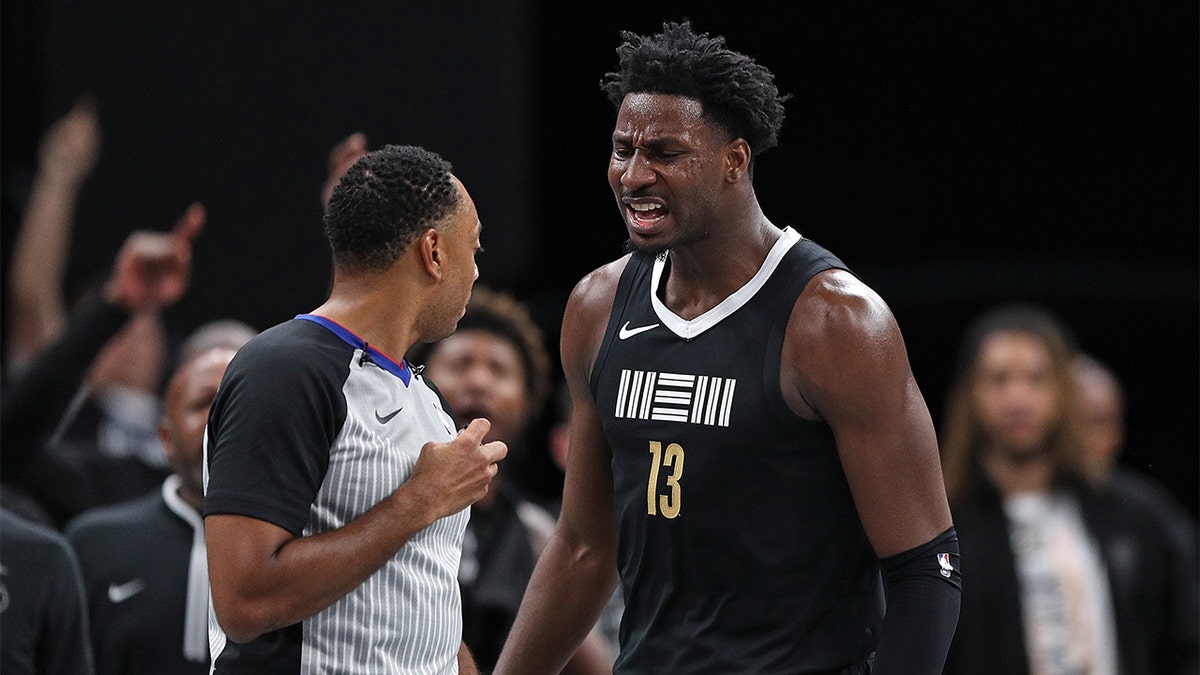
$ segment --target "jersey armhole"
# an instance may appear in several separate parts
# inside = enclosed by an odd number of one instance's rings
[[[652,260],[636,254],[631,255],[625,267],[622,271],[610,311],[610,316],[589,377],[589,384],[593,397],[597,396],[598,380],[599,374],[603,369],[618,327],[624,315],[624,310],[629,304],[628,300],[637,279],[648,274],[652,267],[646,260]]]

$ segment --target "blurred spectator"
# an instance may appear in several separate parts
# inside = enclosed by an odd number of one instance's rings
[[[62,534],[54,529],[29,521],[0,506],[0,671],[7,675],[89,675],[95,672],[92,658],[85,601],[78,562],[72,549]]]
[[[569,438],[570,418],[573,405],[570,394],[569,389],[564,382],[558,382],[553,402],[553,410],[554,416],[547,432],[547,448],[550,458],[560,474],[565,475],[569,448]],[[556,513],[561,506],[561,500],[557,500],[553,506]]]
[[[1119,498],[1135,501],[1160,514],[1164,522],[1177,538],[1187,557],[1191,569],[1200,573],[1196,520],[1168,489],[1148,475],[1121,462],[1126,440],[1125,425],[1126,405],[1124,388],[1114,372],[1105,364],[1088,354],[1079,354],[1074,359],[1072,369],[1079,391],[1084,423],[1083,436],[1086,468],[1095,480],[1115,492]]]
[[[1084,421],[1070,367],[1076,348],[1073,335],[1052,311],[1032,304],[1005,304],[980,315],[965,331],[943,423],[941,443],[945,479],[959,536],[964,572],[973,581],[963,586],[960,620],[944,672],[951,674],[1073,673],[1139,675],[1197,673],[1196,604],[1189,600],[1189,581],[1179,577],[1168,532],[1144,510],[1122,501],[1088,480],[1082,438]]]
[[[84,508],[141,494],[159,485],[167,473],[143,467],[136,458],[113,458],[94,451],[71,456],[48,444],[47,438],[68,409],[72,396],[102,352],[129,322],[131,316],[157,312],[177,301],[186,290],[191,267],[191,242],[204,225],[204,207],[193,203],[171,232],[136,231],[129,235],[115,258],[113,271],[102,292],[76,307],[62,336],[42,351],[21,375],[7,382],[0,400],[0,418],[4,419],[0,471],[6,489],[0,492],[6,504],[13,504],[22,493],[31,498],[24,505],[36,504],[49,523],[59,527]],[[138,364],[124,363],[128,371],[138,370]]]
[[[167,341],[158,308],[141,308],[133,314],[95,357],[81,387],[76,378],[74,396],[65,407],[39,459],[23,479],[37,490],[53,494],[55,503],[45,504],[57,524],[87,505],[115,501],[153,489],[169,471],[159,446],[155,429],[160,412],[160,392],[167,353]],[[100,151],[100,126],[96,104],[85,96],[47,131],[39,146],[39,162],[15,244],[10,279],[11,322],[6,340],[6,378],[10,381],[22,375],[36,357],[63,334],[68,314],[64,293],[64,275],[80,188],[95,166]],[[60,485],[58,479],[65,473],[92,473],[90,478],[74,485]],[[204,208],[194,203],[183,216],[186,220],[203,222]],[[76,304],[87,307],[103,289],[86,289]]]
[[[203,325],[188,342],[167,388],[164,414],[159,425],[160,440],[173,470],[158,492],[120,504],[91,508],[70,521],[65,533],[78,555],[84,579],[97,672],[103,675],[151,675],[163,673],[203,675],[209,671],[208,622],[208,577],[203,522],[203,436],[209,409],[226,368],[236,351],[256,333],[248,326],[231,321]]]
[[[464,315],[455,333],[437,342],[415,346],[408,361],[426,364],[426,375],[446,399],[459,424],[481,416],[491,421],[491,428],[484,441],[502,440],[509,446],[509,461],[529,449],[529,426],[543,410],[550,384],[550,363],[541,332],[525,308],[511,296],[476,284]],[[463,597],[464,626],[463,637],[483,673],[491,672],[516,615],[535,564],[554,527],[554,515],[515,489],[502,466],[486,497],[473,505],[464,541],[459,579]],[[585,640],[563,673],[611,673],[615,653],[597,629]]]

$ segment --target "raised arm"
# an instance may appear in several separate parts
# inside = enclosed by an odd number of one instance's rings
[[[611,453],[587,382],[612,305],[617,281],[625,260],[600,269],[583,279],[573,290],[564,314],[560,347],[565,378],[574,402],[570,423],[570,445],[561,513],[547,547],[540,556],[516,619],[493,674],[497,675],[529,675],[559,673],[595,624],[616,583],[616,527],[613,511]]]
[[[890,309],[876,293],[845,271],[828,271],[811,280],[792,314],[784,347],[782,376],[785,398],[799,415],[826,420],[835,435],[841,462],[866,534],[882,563],[889,602],[875,664],[878,672],[940,672],[958,618],[960,587],[957,544],[943,484],[936,435],[926,404],[912,373],[901,332]],[[954,571],[940,567],[938,553],[953,554],[946,559]]]
[[[38,163],[30,195],[14,245],[11,273],[11,307],[8,360],[11,367],[20,370],[62,333],[67,318],[63,293],[64,274],[77,201],[82,184],[94,168],[100,150],[100,132],[96,108],[89,99],[80,101],[48,130],[41,142]]]
[[[177,301],[185,292],[190,280],[192,241],[204,224],[204,208],[194,203],[170,232],[139,231],[130,234],[117,255],[104,296],[77,308],[65,332],[31,363],[25,373],[13,380],[0,397],[0,416],[5,420],[3,432],[5,450],[0,463],[6,475],[17,476],[40,446],[38,439],[49,433],[67,408],[72,393],[83,379],[107,342],[125,326],[133,313],[159,310]]]
[[[276,525],[250,517],[227,514],[208,515],[204,520],[213,605],[222,628],[234,642],[247,642],[264,633],[297,623],[320,612],[366,580],[414,535],[438,519],[458,512],[482,498],[508,449],[501,441],[480,444],[491,423],[477,418],[450,443],[425,443],[410,478],[387,498],[342,528],[310,537],[297,536]]]
[[[361,132],[355,132],[344,138],[330,150],[327,165],[327,177],[321,188],[320,198],[322,209],[326,206],[333,191],[343,175],[355,161],[368,152],[366,135]]]

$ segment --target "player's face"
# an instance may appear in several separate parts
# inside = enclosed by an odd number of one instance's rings
[[[462,425],[477,417],[486,417],[493,425],[484,441],[500,439],[510,443],[515,442],[524,430],[528,415],[525,370],[519,351],[509,340],[483,329],[466,329],[457,332],[439,342],[433,349],[426,363],[426,372],[449,403]]]
[[[202,490],[203,435],[209,411],[222,377],[236,351],[228,348],[215,348],[207,351],[187,361],[172,377],[167,390],[164,414],[159,427],[160,439],[172,468],[181,476],[187,487],[200,494]]]
[[[618,112],[613,138],[608,178],[633,245],[644,251],[657,252],[703,239],[712,227],[719,225],[717,215],[724,181],[725,151],[729,145],[724,133],[704,120],[702,106],[698,100],[681,96],[639,93],[626,96]]]
[[[982,344],[977,361],[977,368],[972,390],[979,421],[986,436],[988,449],[1015,457],[1028,457],[1045,451],[1051,430],[1060,417],[1060,397],[1049,351],[1040,340],[1028,334],[1017,332],[1001,332],[988,337]]]

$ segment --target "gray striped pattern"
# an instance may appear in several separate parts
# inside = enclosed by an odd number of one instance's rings
[[[303,673],[375,674],[382,673],[440,674],[457,672],[457,655],[461,639],[461,603],[457,577],[462,541],[470,509],[440,520],[411,539],[393,558],[358,588],[304,623]],[[406,387],[394,376],[373,365],[360,366],[356,350],[343,391],[348,408],[346,421],[331,450],[328,472],[312,509],[305,536],[340,528],[375,505],[408,479],[423,444],[431,440],[445,441],[453,437],[453,421],[441,408],[437,397],[418,376]],[[385,424],[377,419],[403,408]]]

